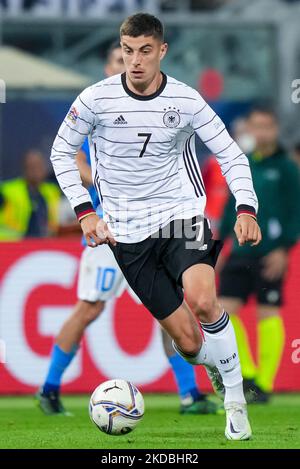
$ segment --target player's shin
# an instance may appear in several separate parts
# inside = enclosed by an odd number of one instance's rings
[[[209,350],[209,347],[206,341],[202,339],[202,344],[200,349],[198,353],[193,355],[185,353],[173,342],[173,346],[176,351],[184,360],[193,365],[204,365],[208,376],[211,382],[213,388],[218,397],[222,400],[224,399],[224,394],[225,392],[223,383],[222,378],[216,366],[212,355]]]
[[[225,389],[225,405],[229,402],[234,402],[243,404],[246,402],[243,391],[241,368],[240,363],[235,335],[233,327],[229,318],[228,314],[224,311],[219,320],[214,323],[201,323],[208,348],[211,354],[213,360],[222,378]]]

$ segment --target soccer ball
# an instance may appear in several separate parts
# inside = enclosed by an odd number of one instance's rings
[[[101,431],[111,435],[123,435],[131,432],[142,418],[144,413],[144,400],[142,395],[138,389],[131,383],[127,381],[119,379],[102,382],[94,391],[90,399],[89,408],[89,413],[91,419]]]

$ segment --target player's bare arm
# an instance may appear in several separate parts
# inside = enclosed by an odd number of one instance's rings
[[[242,246],[247,243],[251,243],[251,246],[257,246],[261,241],[262,237],[260,228],[256,220],[253,216],[246,214],[242,214],[238,216],[235,225],[234,230],[240,246]]]

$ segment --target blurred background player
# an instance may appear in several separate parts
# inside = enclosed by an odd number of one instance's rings
[[[9,241],[18,239],[34,237],[47,237],[53,235],[57,232],[59,220],[58,215],[61,193],[59,188],[56,183],[48,182],[47,179],[48,174],[45,159],[40,151],[32,149],[25,154],[23,161],[23,175],[18,178],[8,180],[1,183],[0,188],[0,239]]]
[[[60,397],[60,390],[62,377],[75,355],[78,348],[86,327],[98,317],[104,309],[106,301],[114,296],[118,297],[128,287],[111,251],[106,244],[95,249],[86,246],[81,257],[78,284],[78,300],[70,317],[61,328],[52,351],[51,360],[45,381],[37,395],[39,406],[46,415],[59,414],[69,415],[62,403]],[[180,413],[213,414],[220,412],[220,405],[212,401],[200,391],[197,385],[194,368],[175,353],[171,339],[166,332],[162,330],[163,346],[175,378],[181,403],[180,408]],[[93,184],[90,163],[88,142],[87,139],[77,157],[77,163],[83,183],[89,190],[95,208],[101,217],[102,213],[100,202]],[[124,67],[121,49],[119,42],[115,42],[109,47],[105,69],[105,75],[110,76],[124,72]]]
[[[231,319],[235,329],[242,368],[245,389],[248,402],[267,402],[273,389],[274,382],[284,348],[284,325],[280,315],[280,308],[283,302],[282,293],[283,281],[287,270],[289,249],[297,242],[300,230],[300,214],[299,209],[300,191],[299,170],[279,142],[279,129],[277,117],[270,107],[255,107],[250,112],[248,122],[248,130],[255,140],[255,150],[248,154],[255,188],[260,202],[259,219],[262,232],[262,241],[255,251],[246,246],[240,247],[234,239],[230,256],[221,272],[220,279],[220,299],[225,309],[231,312]],[[252,356],[246,330],[238,314],[240,309],[253,293],[257,301],[258,333],[257,366]],[[234,206],[232,196],[226,206],[219,233],[223,239],[231,235],[231,224],[234,217]]]

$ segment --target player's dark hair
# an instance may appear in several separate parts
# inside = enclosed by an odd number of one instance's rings
[[[160,20],[154,16],[146,13],[138,13],[128,17],[122,24],[120,28],[120,36],[126,35],[131,37],[146,36],[152,36],[162,42],[164,41],[164,29],[162,24]]]
[[[252,116],[252,115],[256,113],[269,115],[270,116],[275,120],[277,121],[278,119],[277,113],[272,105],[268,104],[254,104],[249,111],[247,116],[248,118]]]

